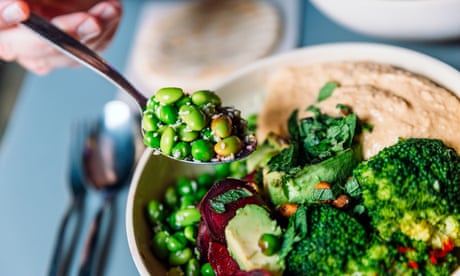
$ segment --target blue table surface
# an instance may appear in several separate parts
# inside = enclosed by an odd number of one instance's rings
[[[0,275],[44,275],[48,273],[49,264],[60,220],[70,200],[67,184],[68,148],[70,140],[70,122],[97,115],[105,102],[116,97],[117,90],[107,81],[85,68],[57,70],[46,76],[27,75],[17,100],[0,148]],[[442,43],[422,43],[379,40],[353,33],[337,25],[318,12],[309,2],[305,1],[301,8],[302,15],[301,30],[299,46],[313,45],[331,42],[347,41],[378,42],[406,47],[436,57],[460,70],[460,42]],[[105,271],[107,275],[134,275],[138,274],[129,252],[125,230],[125,205],[128,190],[124,188],[117,203],[118,220],[115,226],[114,239]],[[104,57],[118,68],[125,68],[139,14],[143,1],[124,0],[125,13],[119,31],[109,49],[104,53]],[[96,210],[100,201],[91,193],[87,210]],[[94,214],[90,212],[86,215],[84,229],[87,229]]]

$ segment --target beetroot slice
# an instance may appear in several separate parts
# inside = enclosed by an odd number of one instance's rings
[[[206,224],[205,224],[203,220],[201,220],[198,227],[197,237],[196,244],[197,248],[200,253],[200,257],[202,261],[207,262],[208,260],[208,250],[211,242],[211,238],[209,234],[209,231]]]
[[[241,208],[248,204],[254,204],[264,206],[264,202],[262,198],[250,183],[241,180],[233,179],[225,179],[213,184],[198,206],[202,215],[202,219],[207,226],[209,233],[213,240],[217,241],[223,244],[226,244],[225,239],[225,228],[229,220],[234,217],[237,209]],[[223,194],[232,189],[244,189],[249,192],[251,195],[239,198],[234,201],[225,204],[225,211],[222,213],[218,213],[213,207],[211,201],[221,194]]]
[[[215,274],[219,276],[229,276],[238,271],[239,271],[239,266],[237,262],[231,257],[227,249],[226,245],[218,242],[211,242],[209,248],[208,254],[208,258],[209,262],[214,270]]]

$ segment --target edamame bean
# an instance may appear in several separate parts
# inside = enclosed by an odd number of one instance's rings
[[[176,123],[176,122],[178,118],[178,113],[176,107],[175,107],[172,105],[162,105],[158,107],[158,118],[164,123],[170,125]]]
[[[195,201],[196,203],[195,196],[192,194],[187,194],[180,197],[180,204],[179,209],[183,209],[196,206],[195,205]]]
[[[175,212],[175,222],[178,226],[183,227],[194,224],[199,222],[201,218],[201,215],[198,209],[194,207],[187,207],[189,208],[181,209]]]
[[[203,264],[201,268],[201,275],[206,276],[215,276],[215,274],[214,270],[208,261],[207,263]]]
[[[247,121],[247,125],[249,130],[254,131],[256,130],[257,126],[258,115],[256,114],[252,114],[248,116]]]
[[[196,193],[196,197],[195,195],[197,201],[202,201],[200,200],[204,197],[208,190],[208,188],[201,187],[201,189],[200,187]]]
[[[171,154],[173,146],[174,146],[175,138],[175,132],[173,128],[171,127],[166,127],[161,136],[160,145],[160,149],[164,154],[169,155]]]
[[[155,131],[158,129],[158,125],[159,121],[153,111],[145,111],[143,114],[142,122],[142,126],[145,131]]]
[[[198,139],[192,143],[191,149],[191,153],[192,157],[196,160],[205,162],[210,160],[212,159],[214,155],[213,146],[210,142],[203,139]]]
[[[171,154],[174,158],[179,159],[183,159],[189,156],[191,152],[191,147],[189,143],[182,141],[174,145],[173,149],[172,147],[172,152]]]
[[[244,160],[238,160],[240,161],[230,162],[230,177],[237,178],[241,178],[247,175],[247,168],[245,163]]]
[[[201,131],[202,138],[206,140],[210,141],[214,143],[217,142],[212,130],[210,130],[212,129],[208,127],[206,128],[205,129]]]
[[[147,209],[150,221],[153,225],[155,225],[162,221],[164,218],[164,207],[162,203],[161,203],[157,200],[150,200],[147,206]]]
[[[199,106],[207,104],[212,104],[217,106],[221,106],[221,101],[220,97],[215,94],[214,92],[207,90],[198,90],[200,91],[195,91],[191,96],[192,101],[194,104]]]
[[[164,200],[165,202],[169,208],[174,209],[177,205],[179,201],[178,196],[176,190],[172,187],[168,187],[165,192],[165,196]]]
[[[222,163],[215,165],[215,168],[214,168],[217,180],[223,179],[229,176],[231,172],[230,167],[230,163]]]
[[[166,231],[158,231],[154,236],[152,240],[152,248],[154,253],[158,258],[163,259],[167,258],[169,255],[169,251],[166,245],[166,240],[168,239],[169,235]]]
[[[175,252],[181,250],[185,248],[186,244],[183,240],[176,236],[174,235],[170,235],[172,236],[168,236],[166,240],[166,245],[167,249],[171,252]]]
[[[184,105],[188,105],[192,103],[191,98],[190,96],[186,96],[184,97],[183,97],[178,101],[174,104],[179,107],[180,107]]]
[[[211,129],[215,135],[221,138],[225,138],[231,135],[232,133],[232,126],[233,126],[231,118],[225,115],[223,115],[213,119],[211,122]]]
[[[183,124],[177,128],[178,136],[179,134],[179,139],[186,142],[191,142],[197,139],[199,135],[199,132],[197,131],[192,131],[191,129],[187,128],[187,125]]]
[[[280,248],[281,244],[280,239],[276,236],[272,234],[267,233],[263,233],[258,242],[258,245],[264,255],[271,256],[277,252]]]
[[[171,104],[181,99],[184,94],[182,89],[181,88],[173,87],[166,87],[158,90],[155,95],[155,100],[163,104]]]
[[[159,133],[149,131],[151,132],[145,132],[144,135],[143,140],[145,145],[152,148],[159,148],[160,146],[160,142],[161,138]]]
[[[178,211],[173,211],[167,218],[166,220],[169,225],[171,228],[172,229],[177,231],[181,229],[181,226],[177,224],[176,219],[176,212]]]
[[[172,251],[169,255],[169,264],[172,266],[176,266],[185,264],[192,258],[193,254],[192,249],[187,247],[183,249],[173,252]]]
[[[241,140],[236,136],[230,136],[221,140],[215,144],[214,149],[214,150],[218,155],[226,157],[239,152],[242,148],[243,144]]]
[[[184,176],[181,176],[177,179],[176,184],[177,190],[180,195],[186,195],[191,194],[195,192],[197,188],[197,184],[193,181],[189,179]]]
[[[194,258],[192,258],[187,262],[185,270],[185,276],[199,276],[200,274],[200,266],[198,260]]]
[[[198,187],[201,187],[208,188],[213,184],[215,180],[214,176],[213,176],[209,173],[202,173],[197,177],[196,181],[198,185]]]
[[[184,232],[185,238],[193,243],[197,242],[196,241],[197,234],[197,230],[196,226],[190,225],[189,225],[184,228]]]
[[[199,131],[203,129],[206,125],[206,117],[205,115],[197,106],[193,105],[185,105],[180,107],[179,112],[179,116],[182,121],[186,124],[189,129],[195,131]]]

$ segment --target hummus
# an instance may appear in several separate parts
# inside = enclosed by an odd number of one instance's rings
[[[460,99],[451,92],[428,79],[418,75],[393,66],[364,61],[353,62],[347,61],[283,68],[274,74],[269,83],[269,91],[264,105],[259,115],[257,136],[259,140],[264,140],[269,131],[287,136],[286,122],[293,109],[299,109],[300,118],[312,115],[304,111],[306,107],[314,103],[322,86],[329,81],[337,81],[340,85],[331,96],[317,105],[322,111],[330,115],[338,115],[337,104],[343,104],[351,107],[360,119],[373,125],[373,132],[365,132],[362,137],[364,157],[369,158],[385,147],[396,143],[399,137],[404,138],[414,137],[423,138],[435,138],[440,139],[460,153]]]

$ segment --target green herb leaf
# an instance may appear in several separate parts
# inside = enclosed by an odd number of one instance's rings
[[[335,199],[334,195],[331,189],[326,189],[314,189],[312,192],[312,196],[311,200],[314,201],[318,201],[333,200]]]
[[[287,229],[286,230],[283,235],[283,239],[281,247],[279,253],[280,259],[284,259],[289,253],[292,249],[294,243],[304,238],[307,234],[308,229],[307,220],[307,207],[304,205],[300,205],[294,215],[290,217]]]
[[[334,90],[338,87],[339,87],[339,83],[334,81],[328,81],[330,82],[326,82],[320,90],[319,93],[317,100],[316,100],[318,103],[328,98],[332,95]]]
[[[345,183],[344,191],[353,198],[359,197],[362,193],[361,187],[360,186],[356,178],[352,177]]]
[[[224,213],[226,211],[225,206],[227,204],[235,201],[239,199],[239,198],[252,196],[252,193],[248,190],[244,188],[240,188],[242,189],[231,189],[227,191],[224,193],[218,195],[210,200],[210,205],[213,211],[220,214]]]

